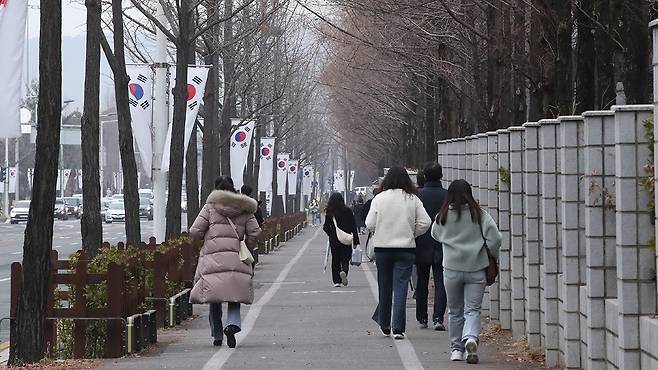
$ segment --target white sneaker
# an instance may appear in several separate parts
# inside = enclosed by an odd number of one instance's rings
[[[394,333],[393,336],[394,339],[399,340],[405,339],[405,334],[403,333]]]
[[[479,360],[477,353],[477,349],[478,345],[476,341],[474,339],[470,338],[471,339],[468,339],[465,346],[467,354],[466,357],[466,362],[470,364],[476,364],[480,361]]]
[[[463,352],[462,352],[458,350],[452,350],[450,360],[453,361],[463,361]]]
[[[341,284],[340,283],[336,283],[335,282],[334,287],[341,287]]]
[[[343,286],[347,286],[348,284],[347,274],[343,271],[341,271],[340,274],[340,276],[342,283]]]

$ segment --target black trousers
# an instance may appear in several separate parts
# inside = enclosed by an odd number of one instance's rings
[[[442,256],[435,251],[434,255],[434,259],[431,264],[417,264],[417,270],[418,278],[416,290],[416,319],[420,322],[428,322],[428,292],[430,269],[433,273],[434,289],[434,303],[432,319],[434,323],[438,322],[443,323],[446,310],[447,298],[443,278]]]
[[[343,271],[347,274],[349,272],[349,268],[352,252],[352,248],[349,246],[342,245],[337,245],[331,244],[330,246],[332,258],[331,264],[332,270],[332,278],[335,285],[341,283],[340,272]]]

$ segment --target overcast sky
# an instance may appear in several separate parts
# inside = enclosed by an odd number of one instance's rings
[[[85,30],[85,20],[86,14],[84,5],[78,1],[64,0],[63,3],[63,19],[62,30],[64,36],[73,36],[83,34]],[[28,15],[29,15],[28,21],[29,25],[28,29],[29,37],[34,37],[38,36],[39,30],[39,20],[40,12],[38,8],[39,2],[38,0],[29,0],[29,5],[30,7]]]

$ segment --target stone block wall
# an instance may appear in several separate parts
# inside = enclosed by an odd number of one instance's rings
[[[653,167],[646,167],[651,162],[650,139],[647,129],[651,127],[653,105],[615,106],[609,111],[586,112],[582,115],[527,123],[521,126],[438,143],[439,161],[449,158],[448,151],[457,158],[448,162],[453,178],[446,178],[446,184],[460,177],[469,181],[479,202],[497,221],[503,237],[499,262],[500,274],[497,283],[489,287],[484,307],[491,318],[500,320],[502,328],[512,330],[514,337],[525,337],[531,347],[540,348],[545,352],[547,365],[575,369],[658,369],[658,335],[655,233],[649,199],[648,179],[654,178]]]

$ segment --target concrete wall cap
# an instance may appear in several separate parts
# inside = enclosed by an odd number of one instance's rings
[[[614,114],[615,113],[611,110],[603,110],[601,111],[587,111],[582,113],[582,116],[585,117],[590,117],[609,116],[613,116]]]
[[[651,105],[620,105],[618,106],[613,106],[612,105],[611,110],[615,112],[634,111],[649,111],[653,112],[655,106]]]
[[[477,134],[476,137],[478,138],[482,138],[487,137],[487,134],[485,133],[479,133],[481,134]]]
[[[658,26],[658,19],[656,19],[652,21],[649,24],[649,28],[653,28]]]
[[[485,135],[490,136],[496,136],[497,134],[497,132],[495,131],[490,131],[485,133],[487,134]]]
[[[511,132],[516,131],[525,131],[525,128],[522,126],[511,126],[513,127],[509,127],[507,130]]]
[[[500,134],[504,134],[509,133],[511,128],[507,128],[509,129],[500,129],[495,132],[500,135]]]
[[[561,122],[557,119],[543,119],[538,122],[540,126],[557,125]]]
[[[527,122],[522,125],[523,128],[532,127],[538,127],[541,125],[537,122]]]
[[[583,119],[583,116],[559,116],[557,119],[561,122],[580,121],[584,120]]]

